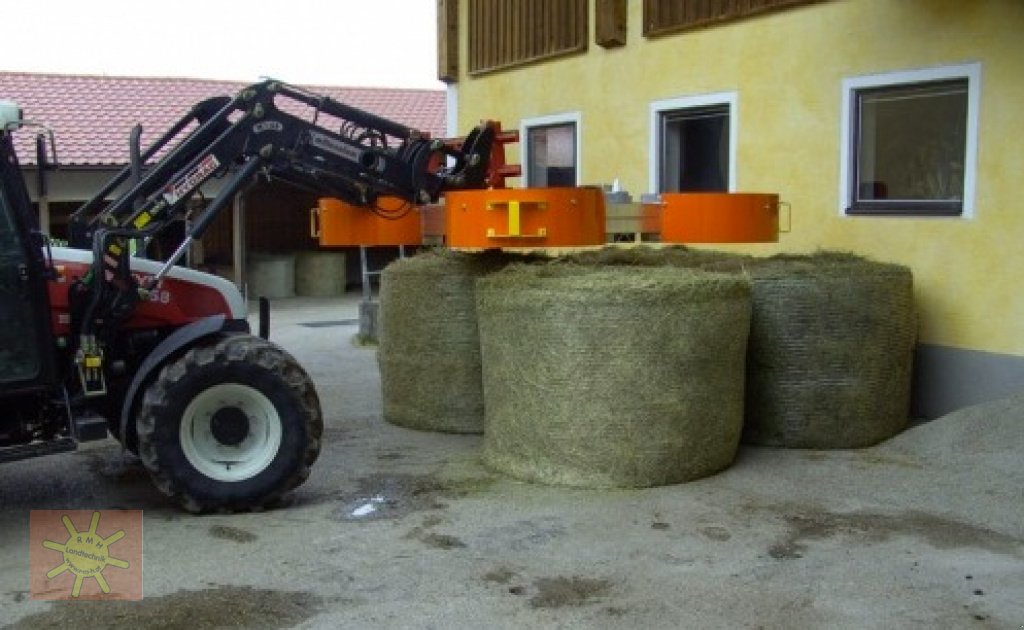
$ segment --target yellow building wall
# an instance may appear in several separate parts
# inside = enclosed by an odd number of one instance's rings
[[[652,101],[720,92],[738,92],[737,192],[776,192],[792,206],[792,231],[781,236],[778,244],[729,247],[757,254],[840,249],[910,266],[914,270],[923,343],[1024,356],[1024,140],[1024,0],[833,0],[722,25],[648,40],[641,35],[641,0],[629,0],[627,45],[607,50],[593,44],[594,16],[591,1],[590,44],[586,53],[477,77],[466,76],[467,29],[460,28],[460,77],[457,84],[459,129],[466,129],[482,119],[499,119],[506,128],[518,128],[521,119],[568,112],[581,112],[582,183],[609,183],[616,179],[636,197],[649,191],[649,111]],[[980,62],[981,86],[974,218],[848,217],[839,213],[842,80],[856,76]],[[468,23],[467,1],[460,5],[460,26]],[[509,160],[522,159],[512,147]]]

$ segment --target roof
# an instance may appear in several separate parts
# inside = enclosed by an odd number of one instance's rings
[[[250,83],[182,78],[151,78],[0,72],[0,99],[16,101],[22,109],[26,120],[44,124],[54,131],[61,166],[120,166],[128,163],[128,139],[131,128],[138,122],[143,126],[142,145],[143,149],[168,129],[201,100],[214,96],[232,96]],[[317,86],[300,86],[309,91],[329,96],[346,104],[440,137],[445,135],[445,93],[439,90]],[[36,164],[32,134],[16,134],[17,147],[22,164]]]

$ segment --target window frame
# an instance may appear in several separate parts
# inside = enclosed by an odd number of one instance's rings
[[[520,163],[523,169],[522,176],[524,186],[528,186],[531,179],[530,169],[531,165],[529,144],[529,130],[535,128],[549,127],[570,124],[574,125],[574,146],[575,185],[580,187],[582,180],[582,145],[581,141],[582,117],[580,112],[576,111],[522,119],[520,123]]]
[[[736,192],[737,182],[737,147],[739,128],[738,91],[724,91],[713,93],[678,97],[650,102],[649,110],[648,167],[649,179],[649,190],[653,193],[658,193],[661,189],[662,154],[661,139],[661,124],[663,115],[674,111],[722,106],[728,107],[729,117],[729,140],[728,193]]]
[[[969,63],[865,75],[843,79],[841,87],[839,214],[845,217],[895,217],[969,219],[974,218],[977,169],[978,124],[981,82],[981,63]],[[859,127],[857,101],[859,92],[878,89],[909,87],[915,84],[934,83],[955,80],[967,80],[967,105],[963,192],[959,210],[950,206],[956,203],[945,200],[880,200],[854,209],[856,183],[852,180],[857,174],[857,155]]]

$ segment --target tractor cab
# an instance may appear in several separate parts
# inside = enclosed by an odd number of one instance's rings
[[[44,253],[45,239],[38,227],[14,150],[11,132],[23,125],[20,108],[3,100],[0,104],[0,394],[39,391],[50,387],[54,379],[47,288],[48,262]]]

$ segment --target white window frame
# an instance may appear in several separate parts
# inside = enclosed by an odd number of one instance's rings
[[[839,204],[838,212],[841,216],[851,218],[893,218],[900,217],[946,219],[970,219],[974,217],[981,80],[981,63],[960,64],[874,74],[847,78],[842,80],[841,96],[840,157]],[[896,86],[906,84],[959,79],[967,79],[967,117],[962,210],[960,215],[930,215],[926,212],[915,214],[850,214],[848,210],[852,197],[851,179],[854,166],[854,117],[856,92],[860,89]]]
[[[649,128],[649,191],[656,194],[660,189],[660,118],[665,113],[677,110],[726,105],[729,109],[729,153],[728,192],[736,192],[737,180],[737,147],[739,120],[738,92],[734,91],[712,93],[678,97],[650,102],[649,109],[650,113]]]
[[[446,86],[446,133],[448,138],[456,138],[459,134],[458,122],[459,102],[458,84],[453,83],[448,83]]]
[[[573,123],[575,127],[575,156],[574,154],[576,176],[575,185],[580,186],[583,180],[582,173],[582,144],[581,140],[582,120],[581,112],[575,111],[522,119],[520,123],[520,163],[523,169],[522,177],[524,184],[529,181],[529,175],[527,171],[531,163],[529,152],[528,132],[531,128]]]

